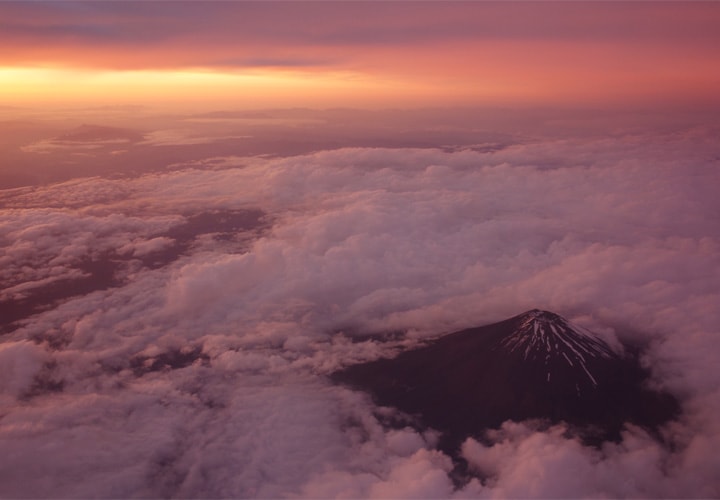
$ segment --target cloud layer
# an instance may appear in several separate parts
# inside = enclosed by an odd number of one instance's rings
[[[75,280],[88,259],[111,267],[114,285],[60,298],[54,307],[18,321],[0,343],[2,413],[0,495],[11,496],[349,497],[548,496],[718,496],[714,451],[720,444],[720,376],[717,341],[720,264],[716,187],[720,185],[719,152],[712,130],[695,129],[681,133],[625,134],[610,138],[540,139],[494,151],[419,149],[349,148],[284,158],[229,158],[223,171],[194,169],[115,180],[95,178],[4,192],[1,224],[3,301],[46,286],[53,280]],[[637,429],[628,429],[623,441],[594,451],[563,435],[561,427],[540,433],[531,423],[507,424],[481,441],[469,437],[463,449],[470,465],[483,476],[454,491],[449,458],[434,449],[435,434],[382,426],[393,410],[374,407],[365,395],[330,385],[324,375],[341,366],[386,355],[429,336],[502,319],[534,307],[556,311],[604,335],[644,344],[654,380],[682,398],[685,413],[664,431],[673,451]],[[173,231],[201,213],[234,213],[261,210],[269,230],[197,231],[179,255],[152,264],[148,258],[177,244]],[[385,332],[404,332],[391,341],[367,335]]]

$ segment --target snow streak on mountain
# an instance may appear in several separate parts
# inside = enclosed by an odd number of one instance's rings
[[[547,368],[547,382],[550,382],[552,373],[550,369],[551,361],[562,357],[569,366],[583,371],[593,385],[597,387],[597,381],[587,367],[588,360],[594,358],[619,358],[606,343],[589,331],[581,327],[571,324],[563,318],[553,313],[537,310],[532,310],[525,314],[522,322],[515,332],[505,338],[500,344],[511,352],[517,351],[522,352],[524,360],[535,362],[542,359]]]

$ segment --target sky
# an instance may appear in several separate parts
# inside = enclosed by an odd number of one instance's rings
[[[187,2],[82,1],[10,2],[0,4],[0,101],[9,104],[150,103],[172,107],[229,104],[250,108],[293,106],[366,108],[504,104],[522,105],[681,106],[718,104],[715,90],[720,83],[720,70],[717,65],[719,7],[716,2]]]
[[[0,450],[0,498],[715,498],[720,496],[720,347],[720,204],[720,134],[717,94],[720,3],[695,2],[160,2],[0,2]],[[553,311],[605,338],[640,347],[651,385],[677,397],[682,413],[654,434],[628,423],[620,441],[588,447],[564,426],[512,421],[467,437],[458,453],[467,461],[469,474],[460,485],[433,429],[386,425],[404,419],[394,408],[376,406],[368,395],[333,383],[328,375],[345,366],[391,356],[446,333],[500,321],[534,308]]]

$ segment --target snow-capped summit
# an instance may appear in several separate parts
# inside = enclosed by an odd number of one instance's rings
[[[555,313],[534,309],[517,317],[520,322],[517,327],[500,341],[500,346],[512,352],[522,353],[523,360],[530,361],[541,361],[548,367],[547,378],[548,383],[552,375],[550,369],[553,360],[562,358],[569,366],[582,371],[595,386],[598,382],[588,369],[588,361],[594,358],[618,358],[608,344],[593,333],[582,327],[573,324]]]
[[[622,354],[617,353],[600,337],[552,312],[532,310],[498,323],[448,334],[422,347],[406,351],[393,358],[355,365],[333,374],[334,380],[369,392],[378,405],[395,407],[420,419],[424,424],[444,432],[444,447],[450,452],[469,435],[480,435],[486,429],[496,427],[507,420],[541,419],[551,423],[563,421],[577,429],[588,441],[597,443],[607,439],[617,439],[624,424],[630,422],[651,429],[676,415],[679,406],[672,396],[647,390],[645,382],[649,375],[629,348]]]

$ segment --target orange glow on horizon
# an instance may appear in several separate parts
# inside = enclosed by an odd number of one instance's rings
[[[670,68],[663,73],[587,71],[583,78],[578,78],[577,68],[564,70],[560,64],[551,72],[544,72],[531,67],[503,66],[496,61],[478,59],[479,64],[465,72],[465,78],[458,78],[451,60],[438,65],[432,78],[424,78],[412,72],[376,75],[347,71],[296,71],[280,69],[256,69],[240,71],[222,71],[202,69],[148,70],[118,70],[52,67],[0,67],[0,105],[37,107],[140,104],[173,109],[230,105],[251,109],[274,107],[411,107],[433,105],[536,105],[589,104],[618,105],[630,101],[637,103],[656,101],[690,93],[700,99],[711,100],[720,77],[709,73],[705,80],[693,78],[690,71],[677,72]]]
[[[0,67],[0,102],[10,104],[62,104],[66,103],[105,104],[121,104],[232,103],[252,107],[265,107],[269,105],[287,105],[333,103],[345,103],[351,95],[359,105],[370,101],[412,97],[427,91],[422,85],[371,77],[346,71],[321,72],[274,70],[251,70],[239,72],[225,72],[196,69],[172,70],[131,70],[123,71],[64,68]]]
[[[200,69],[152,70],[116,70],[81,68],[43,67],[0,67],[0,104],[54,106],[61,105],[106,105],[149,104],[161,107],[232,104],[248,108],[262,108],[280,106],[327,106],[371,108],[376,107],[410,107],[440,102],[453,105],[493,101],[533,99],[538,95],[546,97],[541,89],[528,87],[521,79],[515,82],[487,79],[475,79],[471,82],[456,82],[451,79],[422,79],[411,76],[387,75],[378,76],[348,71],[295,71],[266,69],[226,72]]]

